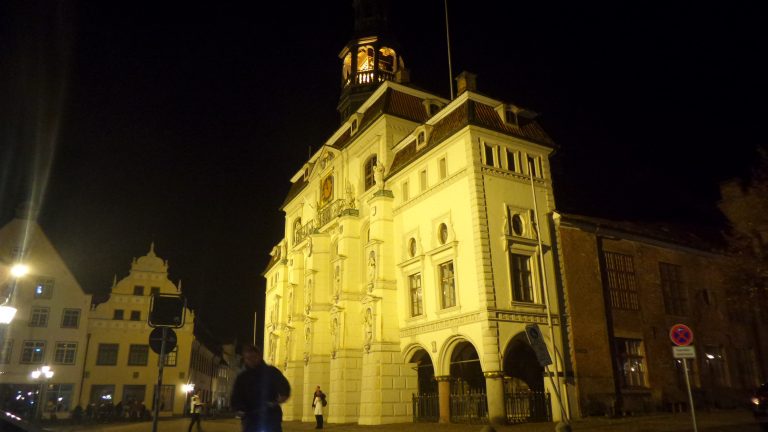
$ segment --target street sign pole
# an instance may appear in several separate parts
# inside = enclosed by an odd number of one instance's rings
[[[683,358],[683,368],[685,376],[685,380],[687,388],[690,410],[692,418],[693,426],[693,431],[697,432],[697,424],[696,420],[695,413],[694,403],[692,395],[690,382],[687,365],[687,359]]]
[[[154,400],[152,432],[157,432],[158,419],[159,413],[161,392],[163,380],[163,373],[166,351],[166,341],[168,333],[168,327],[163,327],[163,333],[159,358],[158,375],[157,386],[155,390]]]

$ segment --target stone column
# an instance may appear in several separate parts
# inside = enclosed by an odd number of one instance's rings
[[[438,383],[439,407],[439,423],[450,423],[450,376],[436,376],[435,379]]]
[[[491,371],[489,372],[484,372],[486,383],[486,387],[488,410],[488,415],[490,424],[505,424],[506,418],[506,414],[504,396],[503,375],[503,371]]]

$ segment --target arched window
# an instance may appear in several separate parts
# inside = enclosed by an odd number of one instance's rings
[[[302,226],[301,222],[301,218],[298,218],[294,221],[293,226],[293,236],[294,244],[298,243],[300,239],[301,228]]]
[[[372,46],[367,45],[365,46],[361,46],[358,48],[357,61],[357,71],[361,72],[370,71],[374,70],[373,60],[374,62],[374,50]]]
[[[394,50],[390,48],[386,47],[379,48],[379,70],[386,72],[396,72],[396,54]]]
[[[344,58],[343,63],[342,76],[345,84],[349,83],[349,78],[351,74],[352,63],[351,58],[352,60],[352,56],[351,53],[347,53],[347,54]]]
[[[365,162],[364,167],[364,190],[370,189],[375,183],[374,172],[377,162],[377,156],[373,155]]]

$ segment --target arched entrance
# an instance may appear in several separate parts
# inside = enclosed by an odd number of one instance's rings
[[[450,372],[451,380],[450,403],[450,414],[451,422],[470,423],[481,423],[487,421],[488,415],[485,378],[477,351],[470,342],[464,341],[456,345],[451,355]]]
[[[506,349],[503,362],[505,403],[508,422],[515,423],[537,421],[551,421],[551,402],[549,393],[545,392],[544,381],[544,368],[539,364],[535,353],[528,343],[524,334],[520,333],[510,341]]]
[[[439,419],[439,400],[437,384],[435,379],[434,366],[431,358],[425,349],[420,349],[412,355],[410,362],[416,364],[418,387],[418,393],[413,395],[413,409],[414,421],[427,422],[437,422]]]

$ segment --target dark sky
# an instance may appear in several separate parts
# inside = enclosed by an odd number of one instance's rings
[[[203,325],[219,337],[251,337],[252,315],[270,249],[282,236],[283,216],[279,209],[292,176],[306,159],[309,147],[317,149],[337,127],[340,65],[337,55],[353,34],[352,0],[313,2],[152,2],[18,1],[0,5],[0,210],[5,221],[19,202],[31,197],[42,202],[40,222],[87,292],[108,291],[113,275],[126,276],[132,258],[144,255],[153,240],[159,256],[169,260],[172,281],[180,280]],[[745,172],[758,145],[764,143],[765,66],[766,16],[756,5],[655,2],[570,3],[449,0],[453,70],[477,72],[479,92],[538,111],[543,125],[560,147],[553,159],[557,205],[561,210],[614,218],[673,222],[718,227],[723,221],[716,208],[718,182]],[[415,86],[449,96],[443,1],[394,1],[390,21]]]

